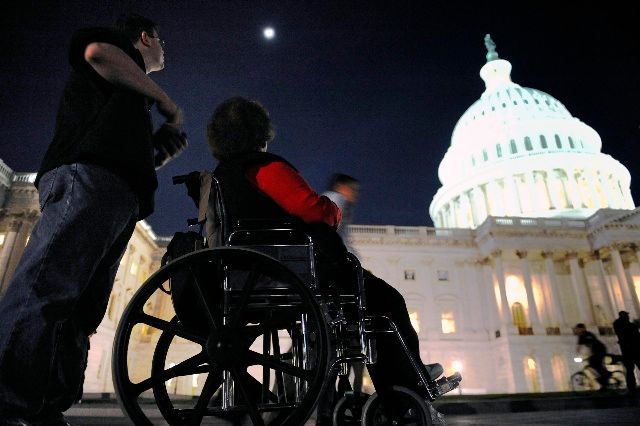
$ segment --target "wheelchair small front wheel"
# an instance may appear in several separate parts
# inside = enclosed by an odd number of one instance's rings
[[[383,398],[375,392],[366,402],[362,410],[362,420],[361,424],[364,426],[385,426],[397,424],[401,425],[429,426],[440,423],[435,423],[432,418],[432,410],[427,401],[416,393],[409,389],[401,386],[393,386],[390,392]]]
[[[363,408],[367,401],[370,395],[362,392],[347,392],[337,403],[333,412],[333,426],[344,426],[361,425],[361,421]]]

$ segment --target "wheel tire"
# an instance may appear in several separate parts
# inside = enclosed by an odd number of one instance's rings
[[[585,373],[580,371],[575,373],[571,377],[571,386],[573,391],[581,392],[582,391],[590,391],[595,390],[594,384],[592,380]]]
[[[361,425],[361,423],[363,408],[367,401],[370,395],[362,392],[347,392],[337,403],[333,412],[333,426],[344,426]]]
[[[170,425],[198,424],[207,416],[219,417],[230,412],[210,407],[213,394],[220,386],[220,376],[225,370],[234,378],[235,388],[240,396],[231,412],[235,422],[242,414],[256,424],[300,425],[304,423],[312,413],[328,370],[328,337],[323,314],[313,294],[296,275],[276,260],[253,250],[225,247],[194,252],[177,259],[160,269],[143,284],[128,304],[117,328],[112,361],[114,386],[122,409],[136,425],[151,425],[155,423],[142,408],[142,398],[149,396],[151,390],[162,415]],[[272,349],[270,339],[280,349],[279,332],[295,330],[302,315],[306,316],[311,356],[306,358],[309,363],[306,367],[289,364],[276,355],[276,347]],[[264,385],[248,371],[252,365],[254,373],[261,370],[270,377],[279,374],[285,377],[298,377],[307,387],[295,407],[278,405]],[[163,305],[157,297],[171,298],[167,285],[173,280],[184,283],[186,273],[191,289],[190,297],[195,297],[188,313],[177,309],[177,316],[149,313],[148,305]],[[148,367],[148,358],[131,347],[134,327],[140,325],[161,332],[149,334],[148,345],[156,344],[151,362],[151,372],[139,381],[140,372],[132,364],[137,360]],[[207,374],[200,395],[189,395],[173,400],[167,383],[172,379],[187,381],[195,374]],[[236,275],[235,286],[225,300],[235,300],[222,323],[222,299],[210,289],[221,288],[222,270],[226,276]],[[186,344],[190,350],[188,359],[167,367],[172,347]],[[263,351],[253,348],[262,335]],[[190,326],[185,326],[180,320],[182,312]],[[194,324],[194,319],[201,319],[205,324]],[[281,298],[269,298],[272,293]]]
[[[429,426],[434,425],[432,418],[432,410],[429,403],[416,393],[407,388],[399,386],[393,386],[391,391],[386,398],[389,402],[387,405],[376,392],[368,399],[363,408],[362,417],[362,426],[389,426],[394,421],[404,425]]]
[[[611,375],[608,382],[608,388],[614,392],[623,393],[627,390],[626,382],[626,377],[622,372],[618,371],[614,371]]]

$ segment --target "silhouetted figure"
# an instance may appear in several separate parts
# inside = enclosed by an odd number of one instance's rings
[[[39,193],[41,216],[36,224],[11,282],[0,304],[0,425],[22,426],[29,425],[63,426],[68,424],[62,415],[77,399],[83,384],[90,336],[97,328],[105,314],[117,269],[138,220],[143,219],[153,211],[153,197],[157,186],[156,169],[181,152],[186,145],[185,135],[180,132],[183,116],[181,109],[147,74],[164,68],[163,43],[154,22],[139,15],[127,15],[118,20],[115,28],[90,28],[77,31],[72,38],[69,51],[71,73],[60,103],[54,136],[41,164],[35,183]],[[154,135],[150,111],[153,102],[166,121]]]
[[[635,396],[637,392],[636,385],[636,380],[634,370],[636,366],[640,369],[640,332],[637,325],[629,321],[629,313],[625,311],[619,311],[619,317],[613,323],[614,330],[618,338],[618,342],[620,347],[626,372],[626,381],[629,394]]]
[[[585,324],[579,323],[574,327],[574,333],[578,336],[578,340],[577,344],[587,347],[590,351],[590,356],[588,359],[589,366],[595,370],[599,376],[597,379],[601,386],[601,390],[605,390],[611,374],[606,368],[603,363],[606,352],[606,347],[594,334],[586,330]]]

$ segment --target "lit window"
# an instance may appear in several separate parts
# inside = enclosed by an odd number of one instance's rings
[[[132,262],[130,267],[130,271],[129,271],[131,275],[136,275],[138,271],[138,264],[136,262]]]
[[[447,270],[438,270],[437,273],[437,277],[439,281],[448,281],[449,278]]]
[[[526,136],[524,140],[525,144],[525,148],[528,152],[529,151],[533,150],[533,148],[530,137],[528,136]]]
[[[413,270],[405,270],[404,273],[404,279],[407,280],[415,280],[415,271]]]
[[[544,135],[540,135],[540,142],[541,148],[546,149],[548,148],[547,141],[546,142],[546,137]]]
[[[443,334],[450,334],[456,332],[456,326],[453,311],[444,311],[441,315],[441,325]]]
[[[413,311],[409,313],[409,316],[411,324],[417,333],[421,332],[420,331],[420,325],[419,316],[417,311]]]

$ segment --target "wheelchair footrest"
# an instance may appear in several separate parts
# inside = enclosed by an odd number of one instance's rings
[[[462,378],[460,373],[456,372],[450,376],[441,378],[433,383],[432,387],[430,387],[430,394],[435,398],[443,395],[457,388]]]

